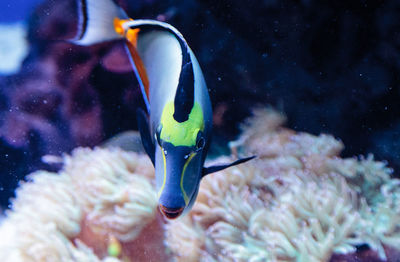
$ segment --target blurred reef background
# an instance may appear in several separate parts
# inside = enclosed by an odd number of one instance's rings
[[[363,1],[267,0],[263,1],[209,0],[162,1],[158,0],[119,0],[119,4],[134,18],[150,18],[169,22],[181,31],[199,60],[209,88],[214,111],[214,143],[224,145],[239,134],[239,123],[248,116],[256,105],[270,105],[287,115],[289,128],[314,134],[327,133],[341,139],[346,146],[341,155],[345,157],[373,153],[376,160],[387,160],[396,172],[400,167],[400,88],[399,84],[400,58],[400,2],[395,0],[381,1]],[[76,7],[73,0],[14,1],[1,1],[0,23],[26,28],[14,37],[1,37],[0,52],[8,55],[16,46],[21,46],[23,62],[20,69],[11,73],[4,71],[0,76],[0,163],[1,167],[0,194],[0,205],[6,207],[18,183],[25,175],[40,168],[55,169],[41,162],[41,157],[47,154],[60,155],[79,146],[94,146],[122,131],[136,129],[135,110],[143,106],[139,88],[121,44],[116,42],[87,47],[74,46],[63,40],[74,36],[76,28]]]

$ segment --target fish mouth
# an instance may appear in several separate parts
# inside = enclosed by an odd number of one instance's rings
[[[170,219],[174,219],[181,215],[184,209],[184,207],[178,208],[168,208],[160,204],[159,203],[159,208],[161,212],[166,218]]]

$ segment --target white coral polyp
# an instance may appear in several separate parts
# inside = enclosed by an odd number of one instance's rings
[[[146,224],[142,221],[150,221],[154,218],[157,204],[156,193],[148,178],[144,176],[136,172],[146,172],[148,177],[151,169],[151,165],[149,161],[145,156],[133,153],[128,153],[116,148],[107,150],[99,149],[92,151],[88,149],[78,149],[73,152],[72,156],[67,156],[64,172],[71,176],[75,189],[80,196],[78,199],[84,208],[84,211],[87,215],[87,221],[92,225],[92,229],[102,234],[111,234],[123,241],[133,240],[141,231]],[[142,162],[147,162],[146,169]]]
[[[7,216],[2,222],[0,229],[0,261],[17,262],[28,262],[79,261],[98,262],[102,261],[91,249],[78,239],[73,240],[81,231],[82,222],[105,236],[112,235],[122,241],[134,240],[144,227],[155,219],[156,205],[156,195],[150,180],[153,175],[152,167],[145,156],[116,149],[111,150],[98,148],[93,150],[89,149],[76,149],[71,156],[64,156],[64,168],[59,174],[42,171],[29,175],[28,182],[22,183],[17,192],[17,198],[12,201],[12,210],[7,211]],[[118,258],[105,257],[103,261],[112,262],[119,262]]]

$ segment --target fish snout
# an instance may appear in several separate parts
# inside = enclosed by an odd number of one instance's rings
[[[160,204],[159,203],[159,208],[161,212],[166,218],[170,219],[174,219],[181,215],[184,209],[184,207],[176,208],[168,208]]]

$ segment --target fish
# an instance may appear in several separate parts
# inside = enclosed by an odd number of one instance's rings
[[[251,160],[254,156],[239,159],[230,163],[206,167],[204,165],[210,144],[212,131],[212,108],[208,90],[201,68],[193,52],[180,32],[170,24],[156,20],[146,19],[133,19],[127,16],[124,10],[111,0],[78,0],[79,17],[78,32],[75,38],[71,40],[74,44],[86,46],[97,44],[102,42],[118,40],[124,41],[127,53],[140,86],[145,104],[145,109],[138,109],[137,114],[138,127],[144,149],[154,165],[159,210],[168,219],[174,219],[191,210],[197,196],[201,179],[207,175]]]

